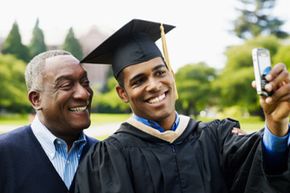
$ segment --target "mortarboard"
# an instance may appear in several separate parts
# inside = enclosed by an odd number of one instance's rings
[[[163,57],[159,49],[155,43],[159,38],[163,36],[163,53],[165,57],[166,65],[169,65],[169,61],[167,55],[166,45],[164,37],[164,34],[172,30],[175,26],[137,19],[133,19],[122,27],[112,35],[108,38],[96,48],[83,59],[82,58],[81,63],[111,64],[113,69],[114,76],[117,78],[118,74],[127,66],[147,61],[158,56]],[[172,70],[170,66],[169,69]]]

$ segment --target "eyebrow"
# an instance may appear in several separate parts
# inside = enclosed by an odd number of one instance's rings
[[[156,66],[152,69],[152,71],[156,71],[164,67],[166,68],[166,65],[164,64],[160,64]],[[143,76],[143,73],[141,73],[136,75],[128,81],[130,82],[130,83],[135,80]]]
[[[131,85],[133,81],[134,83],[134,81],[140,79],[138,78],[142,78],[144,74],[143,73],[139,73],[141,74],[138,74],[129,80],[129,82]]]
[[[166,65],[164,64],[160,64],[156,66],[155,66],[152,71],[155,71],[160,69],[164,67],[166,68]]]

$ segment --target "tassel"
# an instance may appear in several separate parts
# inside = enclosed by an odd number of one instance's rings
[[[164,59],[168,68],[172,74],[174,78],[174,72],[172,68],[170,63],[169,58],[167,47],[165,35],[163,24],[161,22],[160,29],[161,33],[162,47]],[[176,99],[178,99],[178,94],[175,81],[174,79],[174,87],[175,91]]]

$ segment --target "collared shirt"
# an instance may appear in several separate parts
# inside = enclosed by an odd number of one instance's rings
[[[152,120],[149,120],[141,117],[134,114],[133,116],[137,121],[141,122],[146,125],[158,130],[161,132],[167,131],[165,129],[161,127],[158,123]],[[176,111],[176,117],[174,122],[170,130],[175,131],[179,124],[180,120],[178,113]]]
[[[46,154],[56,170],[66,185],[68,189],[69,189],[79,163],[79,161],[83,148],[87,142],[84,133],[82,132],[79,139],[74,142],[69,152],[67,150],[67,145],[65,141],[53,135],[40,121],[36,115],[31,125],[32,130],[37,139],[41,145]]]

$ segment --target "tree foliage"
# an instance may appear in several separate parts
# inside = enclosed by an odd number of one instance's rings
[[[201,110],[210,105],[214,98],[212,94],[211,82],[215,79],[216,75],[215,69],[209,67],[204,63],[198,63],[196,64],[189,64],[182,67],[178,70],[175,76],[177,88],[178,90],[179,98],[177,102],[177,110],[185,114],[190,115],[198,115]]]
[[[28,48],[24,45],[22,44],[21,37],[19,30],[18,24],[15,22],[12,27],[12,28],[3,44],[2,53],[5,54],[12,54],[16,56],[16,57],[25,61],[28,62],[30,58],[29,56],[29,52]]]
[[[105,84],[104,84],[100,90],[101,93],[105,93],[110,91],[110,90],[114,89],[117,83],[116,79],[114,77],[113,72],[111,67],[107,72],[106,76],[106,80],[107,80]]]
[[[276,0],[239,0],[239,8],[236,8],[240,14],[238,18],[234,22],[234,27],[233,32],[239,37],[243,39],[248,39],[262,35],[274,35],[280,38],[284,38],[289,35],[284,31],[281,28],[284,22],[276,17],[271,15],[271,12],[275,6]]]
[[[284,45],[280,47],[279,48],[276,55],[273,57],[273,61],[274,65],[276,63],[281,63],[281,62],[285,64],[286,65],[288,70],[290,69],[290,45]]]
[[[224,71],[225,73],[234,71],[246,67],[252,67],[253,63],[252,64],[252,59],[251,52],[253,48],[261,47],[269,49],[270,52],[273,57],[276,54],[278,50],[281,45],[280,41],[277,37],[273,36],[259,36],[259,37],[249,40],[245,41],[243,44],[235,46],[231,46],[226,50],[225,54],[227,58],[227,61],[225,65]]]
[[[96,94],[93,100],[92,107],[92,111],[100,113],[127,113],[131,112],[130,107],[127,103],[125,103],[119,98],[115,89],[117,84],[117,82],[114,77],[110,77],[107,82],[106,87],[106,92]]]
[[[71,53],[77,58],[80,59],[83,57],[83,54],[81,46],[78,40],[78,39],[75,38],[74,32],[72,28],[70,28],[67,35],[66,34],[65,40],[62,46],[63,49],[70,52]]]
[[[103,94],[99,94],[95,96],[92,105],[92,111],[100,113],[127,113],[131,112],[130,107],[128,104],[123,102],[118,96],[115,90],[115,89]]]
[[[16,58],[12,55],[0,55],[0,86],[1,90],[0,95],[0,110],[3,111],[20,112],[24,112],[30,110],[30,105],[27,99],[27,95],[24,77],[25,66],[24,62]]]
[[[38,18],[34,27],[31,41],[29,46],[30,56],[33,57],[47,50],[47,49],[44,38],[44,34],[42,30],[39,26],[39,21]]]

